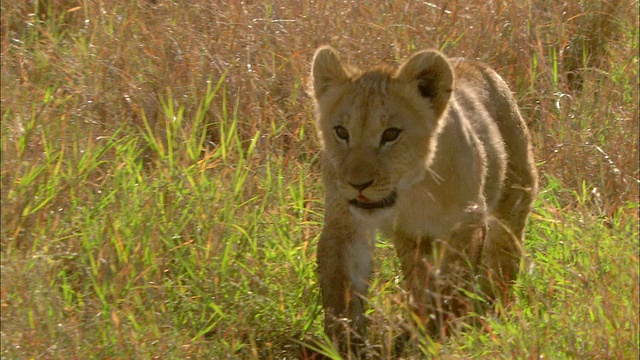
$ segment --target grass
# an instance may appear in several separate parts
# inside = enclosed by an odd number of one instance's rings
[[[512,87],[531,129],[543,185],[528,228],[525,266],[514,292],[514,304],[498,315],[482,319],[481,329],[471,329],[442,343],[424,339],[401,356],[452,358],[638,358],[638,332],[638,3],[634,1],[496,2],[381,2],[377,3],[292,1],[211,3],[203,1],[49,1],[15,2],[1,1],[2,220],[0,305],[2,358],[301,358],[300,343],[322,348],[321,310],[315,272],[315,246],[322,222],[323,197],[311,105],[305,90],[311,56],[318,45],[330,43],[356,65],[401,61],[418,48],[435,47],[452,56],[476,58],[493,65]],[[393,248],[381,238],[371,292],[369,341],[380,358],[393,357],[392,342],[406,318]]]

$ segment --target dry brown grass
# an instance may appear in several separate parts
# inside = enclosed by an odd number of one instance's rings
[[[185,104],[187,112],[194,110],[203,93],[206,80],[228,73],[225,85],[238,103],[243,137],[249,138],[258,130],[268,133],[271,126],[283,126],[286,130],[268,140],[266,147],[286,151],[316,152],[312,133],[307,133],[308,141],[295,141],[300,124],[311,120],[304,90],[310,57],[317,46],[329,43],[340,49],[347,59],[359,65],[396,61],[423,47],[437,47],[450,55],[479,59],[495,66],[512,87],[534,132],[542,172],[557,176],[567,188],[580,188],[584,182],[600,195],[604,214],[611,215],[617,208],[638,198],[637,24],[637,5],[634,1],[586,3],[576,1],[500,2],[382,2],[375,5],[352,2],[285,1],[249,3],[232,1],[223,5],[202,1],[81,2],[61,1],[38,1],[39,6],[26,2],[2,2],[2,106],[7,125],[19,130],[31,116],[33,99],[44,99],[46,91],[54,91],[55,102],[35,108],[40,123],[47,124],[64,115],[65,121],[60,130],[61,139],[109,134],[123,123],[139,124],[141,110],[157,123],[160,109],[158,98],[166,96],[168,91]],[[30,148],[33,154],[39,153],[37,138]],[[3,150],[7,159],[13,159],[11,148]],[[217,114],[211,113],[208,120],[215,122]]]

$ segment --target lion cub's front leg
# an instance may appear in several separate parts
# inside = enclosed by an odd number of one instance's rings
[[[358,221],[348,211],[341,211],[335,207],[328,206],[325,215],[325,224],[318,245],[317,260],[323,307],[325,311],[325,333],[336,343],[342,345],[349,343],[360,343],[366,327],[363,298],[368,290],[369,277],[371,270],[371,255],[374,232]]]
[[[449,322],[470,311],[473,305],[470,300],[461,290],[475,292],[474,276],[479,263],[487,232],[484,208],[473,206],[467,210],[467,217],[454,228],[446,239],[435,239],[429,236],[411,237],[398,232],[394,234],[394,242],[396,250],[401,261],[403,273],[410,293],[412,297],[412,304],[416,313],[432,336],[440,336],[445,334]]]

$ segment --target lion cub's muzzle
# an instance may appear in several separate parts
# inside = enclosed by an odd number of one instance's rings
[[[362,201],[358,199],[362,198],[366,200],[366,198],[359,196],[356,198],[349,200],[350,205],[361,209],[370,210],[378,209],[389,208],[395,205],[397,198],[397,193],[393,190],[388,196],[378,201]]]

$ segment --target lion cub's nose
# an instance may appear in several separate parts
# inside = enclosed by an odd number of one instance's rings
[[[373,184],[373,180],[367,182],[359,184],[356,184],[349,182],[349,186],[350,185],[354,188],[359,191],[362,191],[368,187],[372,184]]]

